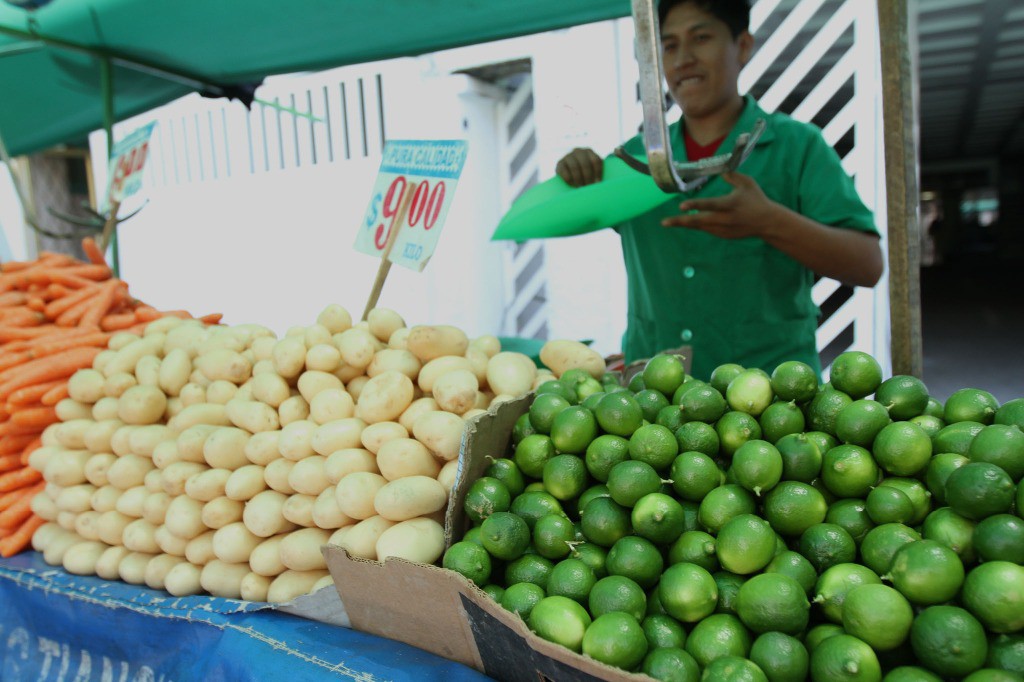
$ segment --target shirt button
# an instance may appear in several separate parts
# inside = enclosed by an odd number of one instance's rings
[[[684,329],[681,333],[681,338],[683,342],[688,342],[692,339],[693,335],[692,331],[689,329]]]
[[[693,277],[695,273],[695,269],[691,266],[686,266],[683,270],[683,277],[689,279]]]

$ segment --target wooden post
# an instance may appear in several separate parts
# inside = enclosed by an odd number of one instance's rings
[[[98,246],[104,255],[107,249],[115,235],[117,220],[117,216],[120,206],[120,201],[112,200],[109,209],[109,213],[102,232]]]
[[[391,224],[388,238],[385,247],[381,254],[381,261],[375,281],[361,319],[365,321],[369,312],[376,306],[392,264],[388,258],[397,238],[398,233],[404,223],[418,184],[411,181],[407,186],[400,207]]]
[[[921,308],[920,303],[920,246],[918,158],[914,127],[916,119],[908,21],[907,0],[878,0],[879,29],[881,53],[884,133],[885,178],[887,198],[892,374],[909,374],[920,378],[923,373]]]

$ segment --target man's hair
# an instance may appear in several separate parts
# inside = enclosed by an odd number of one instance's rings
[[[659,21],[663,25],[670,10],[677,6],[687,3],[692,3],[701,9],[708,12],[725,23],[728,27],[734,40],[743,32],[749,30],[750,5],[748,0],[660,0],[658,7]]]

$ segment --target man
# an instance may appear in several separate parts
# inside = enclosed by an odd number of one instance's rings
[[[684,344],[693,346],[693,375],[706,380],[718,364],[734,362],[768,371],[787,359],[801,360],[820,370],[815,338],[818,310],[811,298],[814,272],[854,286],[875,286],[884,268],[877,230],[836,153],[827,145],[818,129],[780,114],[766,114],[752,97],[738,94],[738,76],[753,52],[754,39],[749,32],[749,7],[746,0],[662,0],[659,9],[665,76],[671,95],[684,112],[681,120],[669,127],[674,159],[687,162],[732,150],[736,136],[751,129],[758,118],[766,119],[768,126],[740,171],[714,178],[695,193],[672,197],[656,209],[615,227],[622,241],[628,282],[628,323],[622,346],[627,362]],[[570,185],[578,187],[600,180],[602,160],[590,149],[576,149],[560,161],[555,171]],[[646,153],[641,135],[626,142],[625,149],[638,158]]]

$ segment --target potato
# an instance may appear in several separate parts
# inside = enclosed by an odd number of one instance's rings
[[[115,510],[102,512],[96,523],[99,539],[109,545],[123,545],[123,534],[124,530],[134,519]]]
[[[44,478],[47,482],[62,486],[69,486],[76,485],[86,482],[87,478],[85,471],[86,464],[92,456],[87,450],[72,450],[62,449],[51,455],[43,471]]]
[[[326,563],[320,547],[326,544],[331,535],[329,531],[317,528],[307,528],[287,534],[282,541],[280,547],[281,562],[290,570],[302,571],[321,570],[326,569]]]
[[[186,321],[167,332],[164,347],[165,356],[176,350],[184,350],[190,359],[198,355],[198,348],[210,335],[210,329],[198,321]]]
[[[363,520],[375,515],[374,499],[378,491],[387,484],[387,480],[378,474],[357,471],[347,475],[337,483],[336,494],[338,505],[342,512],[353,519]]]
[[[257,362],[261,362],[272,358],[273,349],[277,342],[277,339],[270,335],[260,337],[253,340],[250,349],[253,353],[254,357]]]
[[[172,500],[167,510],[165,521],[165,526],[170,533],[184,540],[191,540],[208,529],[202,522],[202,511],[203,503],[183,495],[179,495]]]
[[[275,491],[286,494],[292,494],[296,491],[291,486],[289,482],[289,476],[296,462],[282,458],[274,461],[267,465],[264,470],[264,479],[270,488]]]
[[[369,424],[386,421],[395,421],[411,403],[413,399],[413,385],[409,377],[391,369],[369,380],[361,392],[357,401],[356,412],[357,416]]]
[[[450,412],[437,411],[425,413],[414,422],[413,431],[415,438],[425,445],[438,457],[444,460],[449,461],[456,459],[459,453],[465,422],[461,417]]]
[[[116,505],[123,492],[111,485],[107,485],[97,489],[92,496],[90,503],[93,510],[102,513],[116,509]]]
[[[68,396],[77,402],[90,404],[94,403],[104,396],[105,376],[95,369],[82,369],[73,374],[68,381]]]
[[[268,372],[255,375],[252,381],[253,398],[276,409],[291,396],[291,390],[286,380],[274,372]]]
[[[202,591],[201,580],[201,568],[188,562],[175,565],[166,575],[164,581],[164,589],[173,596],[180,597],[198,594]]]
[[[168,422],[180,413],[184,406],[180,398],[174,397],[170,397],[167,402],[167,406],[163,420],[164,422]]]
[[[191,383],[187,383],[181,390],[179,397],[181,404],[185,407],[189,407],[193,405],[207,403],[206,387]]]
[[[370,364],[366,369],[366,374],[372,378],[386,371],[397,371],[407,376],[412,380],[416,380],[420,373],[422,364],[413,354],[406,350],[392,349],[388,348],[377,352],[374,356]]]
[[[143,503],[142,518],[155,526],[163,525],[166,517],[166,513],[171,501],[171,496],[161,491],[159,492],[149,492]]]
[[[243,518],[244,506],[243,502],[223,497],[219,497],[206,503],[203,507],[201,517],[205,526],[216,530],[237,522],[241,522]]]
[[[285,519],[301,527],[313,527],[315,524],[313,520],[313,509],[316,498],[310,495],[300,494],[296,493],[289,496],[282,509],[282,513]]]
[[[134,373],[139,385],[155,387],[159,389],[159,372],[161,363],[161,359],[153,355],[147,355],[140,359],[135,368]]]
[[[314,496],[318,495],[330,485],[325,470],[326,457],[318,455],[313,455],[296,463],[289,473],[288,484],[298,493]]]
[[[396,329],[387,340],[388,348],[395,350],[408,350],[407,343],[410,329],[406,327],[401,327],[403,328]]]
[[[352,326],[352,320],[351,316],[347,310],[341,306],[336,304],[330,304],[317,316],[316,323],[325,327],[333,334],[340,333],[348,329]]]
[[[312,510],[312,522],[319,528],[330,530],[341,528],[356,521],[342,512],[337,502],[335,486],[331,486],[322,491],[314,502]]]
[[[263,359],[254,363],[252,374],[254,379],[258,376],[265,374],[271,374],[275,376],[278,376],[274,367],[272,360],[268,359]],[[251,384],[251,380],[246,382]]]
[[[77,517],[76,513],[68,511],[58,511],[57,514],[56,521],[62,528],[70,532],[74,532],[75,524]]]
[[[76,513],[72,530],[84,540],[95,541],[99,541],[99,531],[97,525],[100,517],[100,513],[92,510],[88,510],[77,514]],[[33,500],[33,507],[35,502],[35,498],[44,499],[50,499],[44,495],[36,495]],[[51,502],[56,510],[56,505]]]
[[[223,406],[229,423],[253,434],[268,431],[277,430],[280,426],[278,412],[271,407],[258,401],[243,401],[236,397]]]
[[[584,344],[574,340],[550,340],[545,343],[540,352],[540,359],[557,377],[561,377],[567,370],[576,368],[586,370],[594,379],[600,379],[606,371],[606,364],[602,355]]]
[[[392,481],[379,490],[374,499],[374,508],[380,516],[393,521],[402,521],[421,516],[426,516],[444,509],[448,500],[448,495],[442,484],[432,477],[424,476],[409,476]]]
[[[333,485],[349,474],[355,472],[380,473],[375,456],[367,450],[360,448],[349,448],[336,451],[328,456],[324,464],[324,470],[329,482]]]
[[[140,518],[125,526],[122,537],[124,546],[131,551],[152,554],[156,554],[160,552],[160,548],[156,541],[155,536],[156,527]]]
[[[232,472],[225,469],[210,469],[190,476],[185,482],[185,493],[194,499],[204,502],[208,502],[224,495],[227,481]]]
[[[288,381],[296,379],[305,367],[307,349],[303,339],[295,337],[286,337],[276,343],[271,357],[276,373]]]
[[[200,586],[213,596],[228,599],[241,599],[241,585],[242,581],[250,571],[247,563],[227,563],[220,560],[214,560],[203,567],[200,576]]]
[[[31,511],[37,516],[46,521],[55,521],[59,512],[54,501],[49,496],[44,493],[38,493],[32,497],[30,504]],[[76,528],[76,531],[86,539],[95,539],[84,535]],[[76,527],[79,520],[85,515],[79,515],[79,519],[76,519]],[[94,512],[85,512],[88,513],[96,513]]]
[[[162,471],[158,469],[153,469],[146,474],[143,481],[143,485],[149,494],[159,493],[163,493],[163,484]]]
[[[398,421],[408,432],[412,433],[415,422],[418,417],[427,412],[439,411],[440,407],[433,397],[424,397],[413,401],[407,409],[403,412]]]
[[[352,380],[362,377],[365,379],[365,368],[354,367],[343,363],[331,373],[347,385]]]
[[[441,356],[426,363],[417,378],[417,386],[426,393],[433,392],[435,383],[440,377],[456,370],[463,370],[473,372],[473,364],[468,358],[461,356]]]
[[[145,581],[145,575],[149,563],[156,555],[148,553],[131,552],[123,558],[118,568],[118,574],[122,581],[135,585],[143,585]]]
[[[264,478],[264,466],[250,465],[241,467],[232,472],[225,486],[225,496],[231,500],[247,501],[268,487]]]
[[[166,338],[163,334],[134,340],[118,350],[115,356],[105,365],[103,373],[108,378],[117,373],[127,373],[132,372],[141,358],[147,355],[155,355],[161,352]],[[115,334],[108,347],[114,350],[117,343]]]
[[[444,530],[442,525],[432,519],[417,518],[401,522],[387,529],[379,536],[375,548],[378,561],[391,557],[395,557],[423,564],[432,564],[440,558],[444,551]]]
[[[181,349],[175,349],[166,354],[160,365],[158,377],[158,387],[168,396],[179,396],[182,390],[188,382],[188,378],[192,371],[192,362],[187,352]]]
[[[196,363],[198,364],[200,358],[209,354],[224,350],[240,353],[244,350],[246,345],[244,340],[240,336],[236,335],[228,328],[212,328],[206,339],[201,342],[197,349],[198,353]]]
[[[88,482],[95,486],[100,487],[107,485],[109,481],[107,473],[111,466],[118,459],[110,453],[100,453],[93,455],[87,459],[83,468],[84,475]]]
[[[252,551],[249,561],[252,571],[260,575],[268,577],[274,577],[287,570],[280,558],[280,545],[287,534],[280,534],[264,540]]]
[[[437,378],[433,387],[433,396],[440,407],[444,410],[458,414],[463,414],[475,406],[479,385],[477,378],[471,371],[463,369],[451,371]]]
[[[229,415],[230,404],[237,402],[233,400],[226,405],[222,405],[210,403],[200,403],[187,406],[168,423],[169,427],[180,433],[192,426],[200,424],[219,426],[231,426],[232,420]]]
[[[321,390],[310,402],[310,419],[317,424],[322,425],[335,421],[353,417],[355,410],[355,404],[351,395],[343,388]]]
[[[203,566],[216,558],[213,549],[213,539],[216,533],[214,530],[206,530],[187,542],[185,550],[185,554],[186,558],[189,562],[198,566]]]
[[[346,389],[354,401],[358,401],[360,395],[370,379],[369,377],[360,375],[353,378],[346,382]]]
[[[325,577],[330,575],[326,570],[316,570],[312,571],[287,571],[276,578],[272,583],[268,592],[267,601],[271,603],[282,603],[290,601],[311,591],[314,585]]]
[[[279,443],[279,450],[282,457],[294,461],[299,461],[314,454],[314,449],[312,444],[313,436],[318,427],[314,422],[306,420],[299,420],[288,424],[282,428]]]
[[[282,403],[278,409],[279,421],[279,425],[283,427],[296,421],[306,420],[309,415],[309,406],[305,399],[300,395],[294,395]]]
[[[433,326],[415,326],[411,328],[407,341],[407,348],[423,362],[427,362],[441,356],[452,355],[463,356],[469,344],[468,338],[463,331],[454,327],[445,325],[435,325]]]
[[[489,361],[489,357],[482,351],[471,348],[466,351],[466,358],[469,362],[471,366],[471,370],[482,387],[486,385],[486,372]]]
[[[483,352],[489,358],[493,357],[501,351],[501,347],[500,340],[496,337],[492,335],[485,335],[475,338],[470,341],[468,350],[477,350]]]
[[[345,364],[354,368],[363,369],[368,367],[378,349],[378,341],[372,334],[365,330],[353,328],[343,332],[335,337],[335,341]]]
[[[471,420],[481,415],[486,414],[486,410],[479,408],[473,408],[462,414],[463,419],[467,421]]]
[[[381,342],[388,342],[392,334],[399,329],[406,327],[405,322],[399,314],[393,310],[385,308],[374,308],[369,311],[366,319],[368,323],[370,332]]]
[[[287,499],[287,495],[271,490],[260,493],[246,503],[243,515],[243,521],[246,527],[254,534],[260,537],[265,538],[292,530],[296,527],[283,517],[283,507]]]
[[[162,477],[163,491],[172,496],[184,495],[185,491],[185,486],[186,482],[190,476],[200,473],[209,469],[207,465],[190,462],[175,462],[162,471]]]
[[[119,580],[120,578],[118,569],[122,560],[130,554],[131,552],[122,546],[111,546],[106,548],[94,564],[94,573],[103,580]]]
[[[165,425],[159,424],[146,425],[129,431],[129,452],[136,455],[151,457],[156,446],[163,441],[175,439],[178,434]]]
[[[386,442],[377,454],[377,463],[382,476],[389,481],[393,481],[410,476],[427,476],[436,479],[440,473],[442,468],[441,464],[422,443],[414,439],[404,438]]]
[[[131,447],[131,436],[140,426],[125,425],[119,428],[111,437],[111,451],[118,457],[133,454]]]
[[[339,450],[360,447],[362,434],[368,425],[360,418],[346,418],[324,424],[316,428],[312,435],[311,444],[312,450],[318,454],[328,456]]]
[[[246,444],[244,452],[248,461],[254,464],[264,466],[279,458],[280,454],[278,445],[281,432],[277,430],[262,432],[253,435]]]
[[[63,423],[59,425],[55,432],[56,439],[61,446],[73,450],[83,450],[86,448],[85,441],[85,435],[87,431],[94,423],[88,418],[76,418],[69,420],[62,419]]]
[[[377,559],[376,545],[379,537],[396,523],[379,516],[372,516],[352,526],[344,536],[337,540],[337,545],[348,551],[350,556],[373,560]]]
[[[333,372],[341,366],[342,360],[340,351],[333,343],[329,335],[327,342],[319,343],[309,347],[306,357],[306,370],[310,371]]]
[[[126,455],[118,458],[110,467],[107,472],[109,483],[120,489],[125,490],[138,486],[142,486],[147,473],[156,467],[150,458],[133,455]]]
[[[363,447],[372,453],[376,454],[384,443],[395,439],[408,437],[409,433],[399,422],[387,421],[369,425],[363,431],[360,436]]]
[[[254,534],[241,521],[227,525],[217,530],[213,539],[213,552],[218,559],[227,563],[235,563],[248,562],[250,556],[255,547],[259,545],[261,541],[260,537]]]
[[[122,372],[113,374],[106,379],[104,386],[104,393],[106,397],[119,398],[129,389],[138,385],[138,381],[133,374],[125,372]]]
[[[243,579],[240,585],[240,592],[242,600],[257,602],[266,602],[271,584],[271,579],[253,572],[249,572]]]
[[[329,539],[327,544],[331,545],[340,546],[343,542],[348,533],[357,524],[353,523],[353,524],[341,527],[334,532]]]
[[[174,567],[186,561],[182,557],[165,554],[161,554],[154,557],[147,565],[144,580],[145,584],[152,589],[163,590],[165,585],[165,581],[167,576]]]
[[[142,518],[144,505],[146,499],[150,493],[144,486],[140,485],[124,491],[118,498],[115,505],[115,509],[119,512],[134,519],[138,519]]]
[[[213,382],[206,388],[207,401],[216,404],[225,404],[237,396],[239,387],[229,381],[220,379]]]
[[[169,531],[164,525],[158,525],[155,530],[154,537],[161,551],[166,554],[181,557],[185,557],[188,545],[194,541],[188,541],[173,535]]]
[[[177,441],[164,441],[155,447],[152,457],[153,464],[160,470],[165,469],[173,463],[185,461],[181,455],[179,450]],[[162,489],[162,486],[157,489]]]
[[[221,427],[210,433],[203,443],[202,452],[203,460],[212,467],[232,471],[247,465],[250,463],[246,455],[246,446],[252,437],[249,432],[239,428],[231,427]]]
[[[251,375],[253,364],[238,352],[225,348],[219,348],[205,353],[197,358],[194,367],[204,374],[209,381],[214,382],[221,380],[237,385],[244,383]]]
[[[94,360],[92,368],[102,373],[104,372],[106,367],[116,354],[116,351],[107,349],[100,352]]]
[[[521,353],[511,352],[501,352],[490,359],[487,369],[487,385],[497,394],[506,393],[512,395],[523,395],[531,390],[537,371],[536,365],[529,357]]]
[[[343,389],[344,386],[341,380],[332,374],[322,371],[308,370],[301,375],[298,380],[298,389],[302,397],[306,400],[307,404],[311,402],[320,392],[331,389]]]
[[[28,463],[30,467],[44,473],[45,468],[52,456],[59,452],[63,452],[65,449],[58,445],[54,445],[48,446],[44,445],[33,450],[29,457]],[[97,455],[93,455],[86,460],[86,464],[83,468],[83,472],[88,479],[88,472],[87,467],[90,460]]]
[[[119,402],[118,398],[103,397],[93,405],[89,414],[83,414],[81,409],[84,404],[68,399],[59,402],[56,410],[58,418],[63,420],[67,419],[88,418],[96,422],[100,422],[117,418]]]

